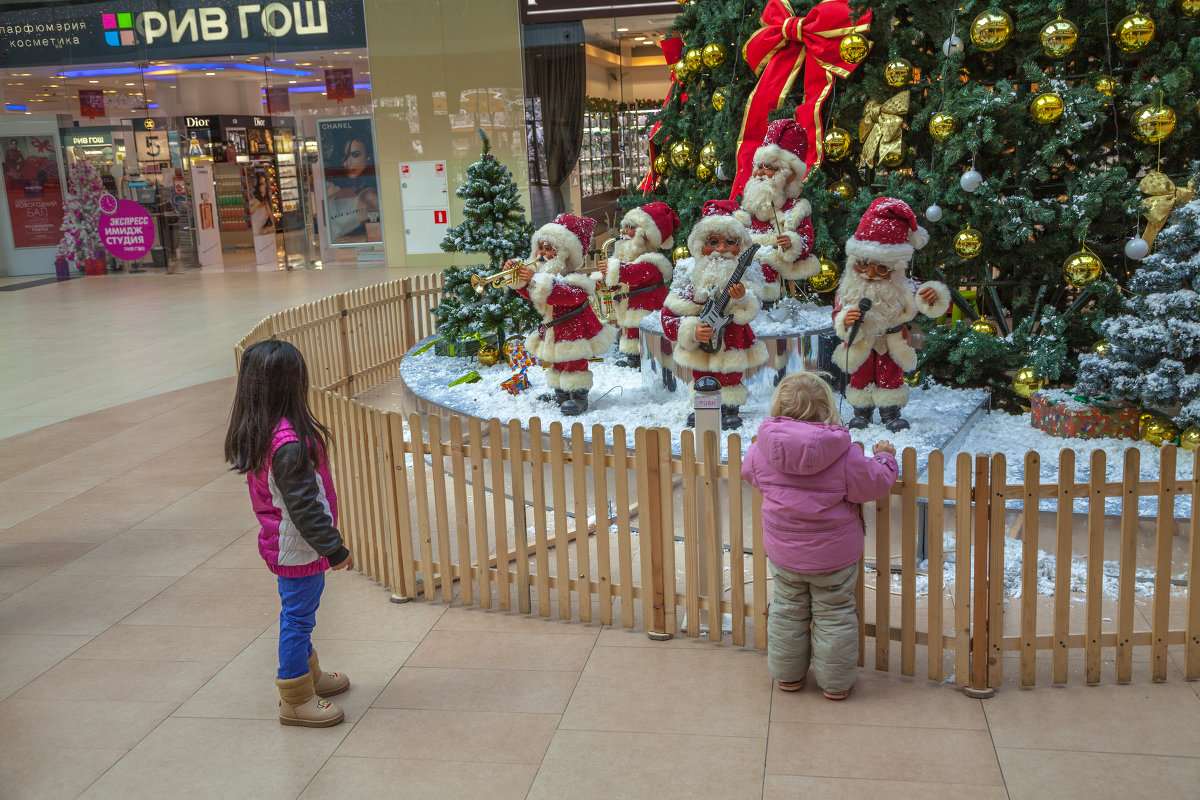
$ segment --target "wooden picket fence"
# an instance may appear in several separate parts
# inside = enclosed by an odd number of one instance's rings
[[[343,513],[340,527],[361,571],[390,590],[397,601],[419,599],[645,630],[653,639],[686,634],[741,646],[766,648],[769,581],[760,520],[761,496],[740,479],[742,438],[698,438],[685,430],[674,453],[668,430],[571,426],[526,421],[396,414],[368,407],[350,397],[396,375],[399,356],[432,328],[428,312],[440,293],[436,278],[361,289],[273,316],[238,344],[238,353],[256,338],[287,338],[304,351],[314,376],[310,401],[336,437],[332,454]],[[1048,681],[1038,670],[1038,654],[1048,652],[1049,683],[1068,682],[1072,656],[1081,656],[1084,682],[1102,681],[1107,655],[1115,682],[1168,679],[1172,656],[1188,681],[1200,678],[1200,592],[1193,591],[1200,557],[1200,523],[1173,519],[1175,497],[1200,494],[1200,453],[1192,453],[1193,478],[1176,479],[1179,452],[1169,445],[1161,450],[1158,481],[1141,481],[1138,450],[1125,452],[1122,481],[1107,482],[1103,451],[1091,453],[1088,480],[1075,482],[1075,451],[1060,452],[1059,484],[1039,484],[1040,455],[1028,453],[1022,483],[1009,484],[1004,455],[958,455],[947,483],[942,452],[931,452],[923,478],[913,449],[901,453],[901,475],[888,496],[866,506],[867,552],[859,572],[860,663],[884,670],[945,680],[981,694],[1002,684],[1008,653],[1021,686]],[[1105,596],[1105,498],[1120,498],[1119,532],[1108,546],[1116,557],[1116,600]],[[1085,578],[1072,586],[1074,558],[1055,558],[1052,595],[1039,596],[1040,548],[1052,544],[1055,554],[1086,553]],[[1005,597],[1005,544],[1020,540],[1020,598]],[[1154,557],[1149,605],[1137,599],[1138,541]],[[1151,532],[1138,533],[1140,497],[1155,497],[1159,511]],[[1087,502],[1086,518],[1074,513],[1076,499]],[[1057,500],[1054,512],[1038,509],[1043,500]],[[917,561],[924,541],[928,564]],[[1082,620],[1070,612],[1082,603]]]

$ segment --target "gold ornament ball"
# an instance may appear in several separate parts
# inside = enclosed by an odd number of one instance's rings
[[[846,202],[852,200],[856,193],[853,186],[847,181],[841,180],[831,185],[829,191],[841,201]]]
[[[681,244],[675,247],[672,252],[672,262],[677,265],[680,260],[690,257],[690,252],[686,245]]]
[[[1180,447],[1186,450],[1194,451],[1200,448],[1200,426],[1195,425],[1191,425],[1183,430],[1180,436]]]
[[[1041,389],[1043,385],[1043,381],[1039,379],[1032,367],[1028,366],[1024,366],[1017,371],[1012,380],[1012,386],[1015,393],[1024,399],[1029,399],[1032,393]]]
[[[823,138],[823,147],[826,157],[831,161],[840,161],[850,153],[851,141],[850,135],[844,128],[834,127],[826,131]]]
[[[933,116],[929,123],[929,132],[934,139],[939,143],[943,142],[958,130],[958,122],[957,118],[950,114],[944,113],[938,113]]]
[[[671,145],[670,152],[670,158],[672,165],[678,169],[690,169],[694,163],[694,149],[689,141],[678,141]]]
[[[1126,52],[1133,53],[1141,51],[1153,40],[1155,32],[1155,24],[1151,17],[1136,11],[1118,22],[1113,34],[1119,48]]]
[[[1050,124],[1056,121],[1062,116],[1065,106],[1061,96],[1054,92],[1045,92],[1037,95],[1030,104],[1030,114],[1038,124]]]
[[[809,284],[813,291],[820,292],[827,292],[836,288],[841,276],[841,272],[838,265],[830,259],[822,257],[819,259],[820,271],[809,278]]]
[[[714,142],[708,142],[700,150],[699,158],[701,165],[709,167],[714,167],[717,161],[717,150]]]
[[[725,106],[728,99],[728,91],[724,88],[719,88],[714,90],[711,97],[711,102],[714,110],[721,111]]]
[[[683,61],[686,65],[689,72],[699,72],[703,67],[703,57],[701,48],[691,48],[684,55]]]
[[[1174,130],[1176,123],[1176,117],[1174,112],[1170,107],[1160,104],[1148,104],[1142,106],[1134,112],[1131,122],[1133,135],[1138,141],[1147,144],[1154,144],[1165,140]]]
[[[1110,97],[1114,95],[1118,87],[1117,83],[1111,76],[1102,75],[1094,82],[1094,88],[1100,93]]]
[[[891,59],[885,66],[884,71],[885,82],[890,86],[894,88],[899,88],[907,85],[911,82],[913,74],[913,68],[910,62],[902,58]]]
[[[1200,0],[1179,0],[1178,4],[1179,12],[1186,17],[1192,17],[1200,15]]]
[[[656,175],[662,176],[667,174],[670,170],[670,160],[667,154],[661,153],[656,156],[653,162],[653,170]]]
[[[1013,32],[1013,23],[1011,17],[1003,11],[992,9],[983,12],[976,16],[971,25],[970,36],[973,43],[977,48],[986,52],[993,52],[1003,48],[1009,41]]]
[[[702,49],[701,54],[702,62],[705,67],[712,69],[720,67],[725,61],[727,57],[727,50],[724,44],[714,42],[708,44]]]
[[[982,316],[971,323],[971,327],[974,332],[983,335],[994,337],[998,337],[1000,333],[1000,329],[996,322],[985,316]]]
[[[871,44],[861,33],[850,33],[841,40],[839,49],[842,60],[851,64],[859,64],[866,58],[870,50]]]
[[[1066,258],[1062,268],[1064,280],[1071,286],[1075,288],[1082,288],[1092,283],[1100,277],[1104,269],[1103,264],[1099,257],[1087,250],[1082,250]]]
[[[1105,358],[1112,353],[1112,346],[1110,342],[1106,340],[1101,340],[1092,345],[1089,352]]]
[[[699,69],[690,66],[685,59],[681,59],[674,66],[676,80],[686,83],[692,81],[698,73]]]
[[[480,364],[485,367],[490,367],[499,362],[501,355],[499,349],[491,345],[482,344],[477,354],[477,358]]]
[[[1060,58],[1064,57],[1073,51],[1078,43],[1079,35],[1078,29],[1073,22],[1060,18],[1045,25],[1042,29],[1040,35],[1041,46],[1046,55],[1053,58]]]
[[[1159,447],[1172,442],[1180,436],[1180,430],[1173,420],[1163,417],[1154,416],[1142,425],[1140,433],[1141,440]]]
[[[900,150],[891,150],[882,157],[882,164],[887,167],[897,167],[904,163],[905,157],[905,150],[902,142]]]
[[[715,172],[712,167],[703,163],[699,163],[695,169],[695,174],[698,179],[706,183],[712,183],[715,179]]]
[[[982,236],[978,230],[969,227],[957,233],[953,244],[955,252],[962,258],[973,258],[979,255],[982,249],[983,243]]]

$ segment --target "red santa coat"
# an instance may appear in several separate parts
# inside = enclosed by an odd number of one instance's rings
[[[743,207],[734,215],[750,232],[752,240],[761,246],[757,259],[761,266],[765,283],[763,300],[776,300],[780,295],[778,286],[780,276],[790,280],[806,279],[820,272],[820,261],[811,254],[815,237],[810,217],[812,207],[808,201],[794,196],[786,200],[777,212],[782,234],[789,238],[790,246],[782,249],[777,246],[777,233],[774,214],[764,221]]]
[[[543,325],[528,335],[525,345],[532,355],[544,362],[555,364],[600,356],[610,348],[616,332],[598,320],[589,303],[589,296],[595,292],[596,282],[582,273],[555,275],[548,273],[537,273],[527,285],[516,286],[516,291],[532,301],[542,317]],[[582,306],[582,311],[570,319],[555,326],[548,325],[551,321]]]
[[[700,323],[699,316],[708,298],[706,292],[698,295],[694,286],[688,285],[671,291],[665,300],[661,316],[664,333],[669,340],[677,345],[672,352],[676,363],[698,372],[723,374],[738,373],[766,363],[767,353],[763,344],[757,341],[750,324],[762,308],[756,294],[748,289],[743,298],[736,300],[731,299],[725,312],[734,316],[723,332],[723,345],[716,353],[710,354],[703,351],[694,336]]]
[[[622,352],[637,353],[638,327],[644,317],[661,308],[669,292],[669,286],[673,272],[671,262],[660,253],[650,252],[640,256],[633,263],[622,263],[615,258],[609,258],[605,280],[606,284],[613,289],[617,323],[626,333],[620,344]],[[660,284],[657,288],[617,300],[617,296],[655,285]]]

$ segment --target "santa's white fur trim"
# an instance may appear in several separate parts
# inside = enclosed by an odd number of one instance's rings
[[[676,363],[696,370],[723,373],[745,372],[747,369],[760,366],[767,362],[768,355],[763,342],[755,342],[749,349],[739,350],[723,347],[714,354],[709,354],[699,349],[693,338],[693,348],[680,347],[673,352]]]
[[[572,390],[591,389],[594,382],[594,374],[589,370],[577,371],[559,372],[559,388],[570,391]]]
[[[621,221],[621,227],[631,225],[644,231],[647,242],[651,249],[658,250],[663,246],[661,232],[651,216],[639,207],[635,207],[626,213]]]
[[[905,372],[910,372],[915,369],[917,361],[917,355],[911,344],[904,336],[903,332],[897,332],[885,336],[887,353],[898,366]]]
[[[716,233],[739,238],[743,249],[751,243],[748,231],[744,225],[732,216],[721,214],[701,218],[694,226],[689,234],[687,243],[689,251],[695,256],[700,256],[705,238],[711,233]]]
[[[906,243],[890,245],[886,245],[875,242],[860,240],[852,236],[846,243],[845,248],[846,255],[851,259],[867,261],[874,261],[888,266],[894,269],[902,269],[906,267],[911,259],[915,249],[911,244]]]
[[[761,310],[761,303],[759,296],[764,290],[764,285],[761,280],[756,284],[749,282],[744,283],[747,289],[745,295],[739,299],[730,299],[725,310],[725,314],[732,314],[734,323],[746,325],[751,323],[757,317]]]
[[[820,260],[814,256],[810,256],[806,258],[799,259],[776,268],[784,278],[791,280],[804,280],[816,275],[820,272]]]
[[[781,296],[781,290],[778,282],[765,283],[759,291],[760,298],[764,302],[769,302],[778,300]]]
[[[684,298],[671,291],[664,302],[664,308],[668,309],[678,316],[683,317],[698,315],[703,309],[703,305]]]
[[[864,364],[870,355],[872,348],[870,341],[857,338],[852,347],[847,349],[845,342],[839,343],[833,354],[834,363],[847,374],[851,374]]]
[[[544,370],[544,376],[548,387],[552,389],[557,389],[562,388],[560,385],[560,379],[561,373],[559,371],[548,368]]]
[[[640,354],[640,340],[637,338],[630,338],[622,335],[619,340],[618,348],[619,352],[630,355],[636,355]]]
[[[787,184],[788,188],[794,193],[798,193],[807,171],[806,164],[794,154],[774,144],[761,145],[755,152],[753,161],[757,164],[775,164],[784,166],[791,171]]]
[[[850,306],[844,307],[834,316],[833,323],[835,334],[844,342],[849,339],[849,326],[845,322],[845,317],[848,311],[856,306]]]
[[[753,222],[753,216],[743,207],[735,211],[733,216],[748,229],[749,229]],[[757,241],[758,237],[752,236],[753,239]]]
[[[875,406],[871,391],[847,386],[845,390],[845,396],[847,401],[855,408],[866,408]]]
[[[547,301],[550,294],[553,290],[554,280],[555,276],[548,273],[535,273],[528,285],[528,292],[531,300],[536,304],[544,306],[547,305]]]
[[[552,222],[541,227],[534,233],[531,239],[531,250],[536,253],[539,241],[544,241],[550,244],[559,252],[567,254],[566,264],[571,269],[579,269],[583,263],[583,245],[577,237],[566,227]]]
[[[605,283],[610,287],[615,286],[619,281],[619,272],[621,264],[620,260],[614,257],[608,259],[604,279]]]
[[[950,292],[947,285],[939,281],[927,281],[918,287],[915,299],[917,309],[924,315],[935,318],[944,315],[949,309],[951,301]],[[927,303],[920,295],[920,291],[926,288],[932,288],[938,294],[935,303]]]
[[[681,319],[679,325],[677,342],[680,348],[687,350],[697,350],[700,345],[695,337],[697,329],[700,323],[699,317],[694,316],[689,316]]]
[[[637,328],[642,320],[652,312],[650,309],[631,309],[627,307],[627,301],[621,301],[617,304],[616,323],[623,328]]]
[[[895,406],[905,406],[909,400],[909,387],[906,385],[902,385],[894,389],[886,389],[872,386],[869,391],[874,402],[877,407]]]
[[[781,220],[782,224],[785,229],[796,230],[803,219],[811,215],[812,209],[811,204],[807,199],[800,198],[793,206],[783,213]]]
[[[918,224],[917,229],[909,231],[908,238],[909,244],[916,249],[923,249],[928,243],[930,238],[927,230]]]
[[[722,386],[720,392],[722,405],[733,406],[741,406],[747,403],[748,399],[748,389],[743,383],[731,386]]]

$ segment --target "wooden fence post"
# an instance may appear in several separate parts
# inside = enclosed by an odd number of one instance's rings
[[[662,505],[660,471],[660,437],[664,432],[660,429],[652,428],[645,431],[646,452],[638,452],[638,459],[642,462],[638,467],[639,472],[645,470],[645,482],[646,496],[639,505],[639,523],[643,536],[642,541],[649,543],[650,550],[652,586],[643,587],[643,619],[648,638],[657,641],[663,641],[673,638],[673,633],[666,628],[666,577],[664,573],[664,559],[665,535],[662,523]]]
[[[417,340],[415,334],[412,289],[412,278],[405,278],[400,281],[401,292],[400,297],[402,343],[401,344],[402,352],[406,353],[415,345]]]
[[[336,294],[336,310],[339,316],[337,323],[338,327],[344,374],[338,378],[345,377],[345,383],[338,389],[343,396],[351,397],[355,394],[352,389],[355,370],[355,366],[352,361],[349,343],[348,316],[345,301],[346,293]]]
[[[973,621],[970,639],[971,645],[971,673],[969,685],[963,688],[964,693],[974,698],[989,698],[995,691],[987,686],[988,630],[988,598],[989,516],[990,499],[989,484],[989,464],[987,455],[978,454],[976,458],[974,480],[974,496],[975,508],[973,538],[973,552],[974,560],[972,596]]]

